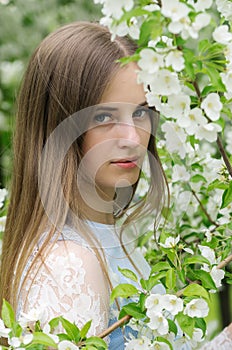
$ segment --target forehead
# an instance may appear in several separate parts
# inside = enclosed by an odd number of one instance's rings
[[[115,102],[120,102],[138,104],[142,103],[146,100],[143,85],[137,83],[137,75],[136,71],[140,68],[134,63],[131,63],[127,65],[119,69],[119,70],[114,76],[109,83],[107,87],[102,96],[100,103]]]

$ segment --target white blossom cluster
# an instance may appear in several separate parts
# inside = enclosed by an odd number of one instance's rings
[[[231,106],[232,92],[232,33],[231,29],[232,13],[232,3],[228,0],[170,0],[134,1],[94,0],[103,5],[103,16],[101,23],[109,27],[113,41],[116,35],[123,36],[129,34],[133,39],[138,40],[139,48],[136,53],[138,83],[143,84],[148,104],[160,112],[160,129],[157,134],[157,145],[163,166],[169,182],[170,196],[170,212],[168,218],[164,217],[165,226],[161,225],[156,234],[156,238],[148,242],[148,251],[161,250],[165,259],[165,253],[172,260],[186,257],[193,261],[197,254],[209,262],[199,264],[199,276],[207,273],[211,281],[212,289],[207,291],[214,293],[221,286],[226,272],[216,267],[223,258],[221,248],[214,251],[215,238],[229,252],[227,242],[231,235],[232,203],[225,203],[226,194],[225,190],[230,182],[229,172],[222,157],[219,156],[218,138],[224,136],[223,143],[229,159],[232,152],[232,128],[229,128],[232,120]],[[147,315],[149,319],[148,327],[153,334],[141,333],[141,338],[129,340],[126,349],[168,349],[169,345],[156,337],[166,338],[175,350],[180,348],[186,341],[191,348],[199,348],[199,343],[204,338],[201,329],[196,328],[191,338],[183,334],[171,337],[168,322],[169,316],[178,325],[176,319],[178,312],[190,318],[195,317],[204,318],[208,313],[209,309],[205,298],[193,296],[187,301],[173,294],[162,295],[153,294],[146,299]],[[146,193],[149,174],[146,170],[138,189],[142,198]],[[163,239],[163,227],[167,237]],[[230,194],[228,189],[228,199]]]
[[[183,344],[188,344],[188,347],[194,348],[198,347],[200,342],[204,340],[202,329],[194,328],[192,340],[189,336],[185,335],[179,330],[177,338],[169,329],[168,318],[174,318],[179,312],[183,311],[184,314],[192,318],[197,317],[205,317],[208,315],[209,309],[207,302],[202,298],[195,298],[184,305],[182,298],[169,294],[151,294],[147,299],[145,305],[147,309],[147,315],[150,320],[147,325],[152,332],[148,337],[147,330],[137,339],[133,339],[127,342],[126,346],[126,350],[145,349],[165,349],[169,350],[171,343],[172,348],[176,350],[180,349]],[[157,337],[161,337],[169,342],[169,344],[163,341],[159,341]],[[154,340],[150,339],[154,338]]]
[[[16,350],[25,350],[33,342],[34,338],[34,334],[29,331],[31,325],[35,326],[35,322],[42,321],[43,317],[44,309],[32,309],[27,313],[22,313],[19,319],[19,324],[22,328],[22,334],[18,337],[13,336],[13,337],[10,336],[11,328],[7,328],[4,323],[0,318],[0,337],[7,338],[10,348]],[[63,340],[59,341],[59,337],[57,335],[50,333],[51,330],[49,324],[46,324],[42,329],[41,333],[48,337],[56,344],[58,350],[79,350],[79,347],[72,342],[68,340]]]

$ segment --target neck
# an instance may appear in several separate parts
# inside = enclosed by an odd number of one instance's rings
[[[86,219],[89,220],[105,224],[114,224],[115,222],[113,211],[114,203],[113,198],[113,194],[107,194],[101,191],[100,192],[95,189],[91,187],[85,186],[85,190],[83,192],[81,191],[78,201],[78,205],[80,212],[81,216]]]

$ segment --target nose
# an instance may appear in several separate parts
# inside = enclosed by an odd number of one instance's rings
[[[118,126],[118,144],[120,148],[124,148],[128,147],[131,148],[135,148],[139,146],[140,144],[140,136],[139,131],[137,126],[135,126],[133,122],[131,123],[119,123]]]

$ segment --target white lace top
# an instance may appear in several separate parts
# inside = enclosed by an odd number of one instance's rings
[[[116,304],[109,306],[109,298],[110,292],[108,284],[102,269],[94,251],[80,237],[77,232],[66,226],[63,231],[63,234],[59,241],[53,245],[49,253],[46,257],[45,261],[38,260],[35,266],[28,277],[23,287],[19,297],[18,316],[22,311],[27,312],[32,309],[36,308],[41,310],[43,316],[42,325],[54,317],[61,315],[81,327],[88,321],[93,320],[88,335],[96,335],[100,333],[104,330],[111,324],[115,322],[118,314]],[[118,235],[113,226],[94,223],[89,223],[101,244],[104,249],[107,267],[111,282],[115,286],[119,283],[132,283],[128,281],[118,272],[118,265],[121,268],[128,268],[136,272],[134,268],[124,252],[119,241]],[[129,337],[130,327],[126,327],[124,335],[120,329],[115,330],[110,336],[108,340],[110,350],[124,350],[125,337]],[[127,246],[131,257],[139,268],[144,278],[148,278],[151,269],[139,251],[133,249],[131,244]],[[227,350],[232,349],[232,339],[228,336],[225,330],[213,343],[202,348],[209,350],[214,349]],[[30,265],[31,261],[29,261],[25,270],[25,275]],[[188,346],[177,350],[191,349]]]
[[[43,310],[42,326],[52,318],[61,315],[81,327],[88,321],[93,320],[88,335],[96,335],[100,333],[117,320],[118,312],[116,305],[109,306],[110,289],[102,269],[94,251],[77,233],[66,225],[58,242],[51,246],[51,249],[43,262],[39,259],[25,282],[19,297],[19,304],[17,312],[18,317],[22,311],[26,313],[33,308]],[[131,269],[136,272],[134,268],[127,257],[120,244],[118,234],[113,225],[106,225],[89,222],[96,236],[104,250],[106,260],[107,268],[113,287],[120,283],[132,283],[126,279],[118,272],[118,267]],[[109,336],[109,350],[119,350],[124,349],[124,336],[121,329],[117,329]],[[150,272],[150,268],[143,257],[138,251],[131,248],[129,252],[131,256],[136,262],[144,277],[148,278]],[[32,259],[28,263],[24,273],[24,277],[28,270]],[[37,249],[36,248],[33,256],[36,255]]]

